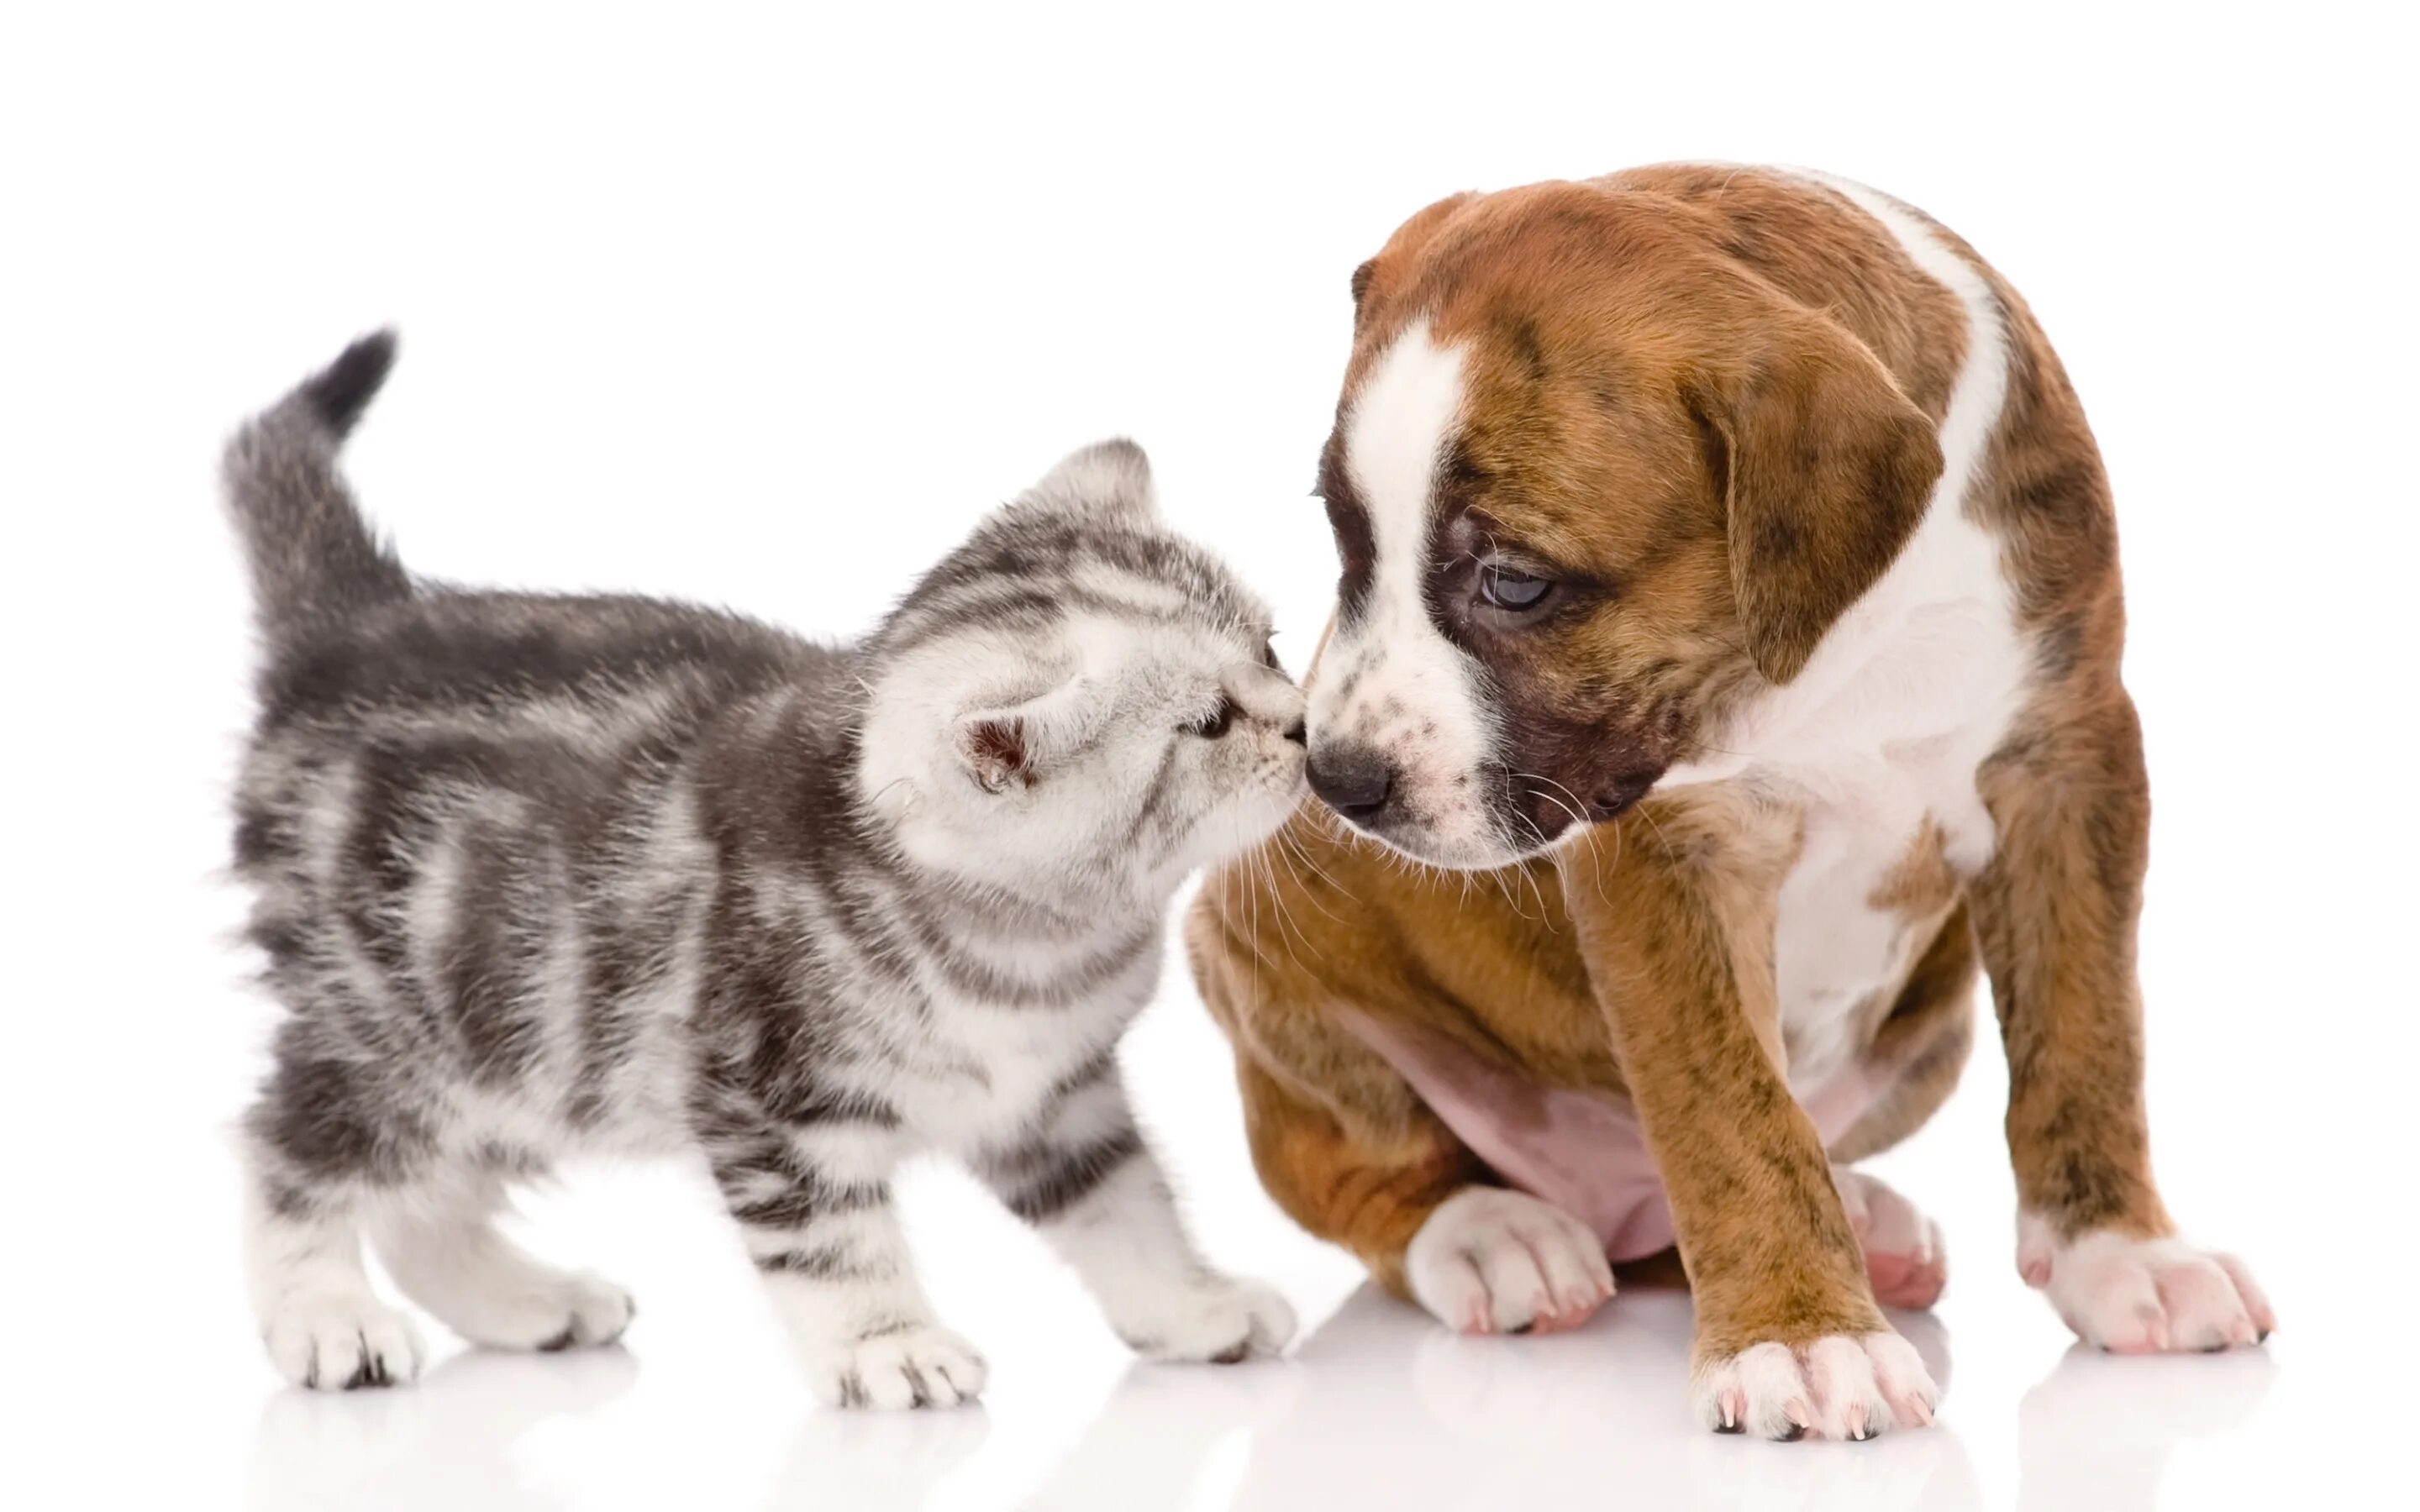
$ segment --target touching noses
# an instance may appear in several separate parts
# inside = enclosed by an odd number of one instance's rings
[[[1366,824],[1376,819],[1386,808],[1395,785],[1395,772],[1390,763],[1375,749],[1362,746],[1328,747],[1311,754],[1305,770],[1309,785],[1317,796],[1347,820]]]

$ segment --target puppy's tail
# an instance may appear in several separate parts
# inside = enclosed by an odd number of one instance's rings
[[[226,503],[249,560],[258,626],[272,651],[286,650],[379,604],[408,597],[413,593],[410,578],[391,550],[373,533],[336,467],[337,451],[383,383],[397,354],[394,332],[381,330],[353,342],[334,363],[241,428],[226,447],[222,470]]]

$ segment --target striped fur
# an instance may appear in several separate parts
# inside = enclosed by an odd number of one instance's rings
[[[362,1279],[364,1234],[415,1301],[475,1341],[525,1348],[604,1341],[630,1317],[615,1288],[544,1269],[493,1229],[508,1188],[578,1151],[702,1152],[825,1397],[880,1405],[949,1404],[981,1388],[981,1359],[931,1318],[891,1208],[891,1170],[926,1149],[960,1155],[1079,1265],[1124,1335],[1171,1354],[1209,1357],[1280,1345],[1292,1324],[1274,1297],[1208,1273],[1187,1243],[1116,1076],[1115,1041],[1156,985],[1164,908],[1186,873],[1273,833],[1301,788],[1300,697],[1266,654],[1268,613],[1220,564],[1158,522],[1142,454],[1125,441],[1078,452],[930,573],[862,645],[820,646],[737,615],[650,599],[484,593],[413,580],[368,531],[335,470],[336,445],[383,379],[395,347],[378,335],[241,431],[227,452],[227,497],[252,566],[265,649],[257,722],[237,794],[236,861],[257,896],[251,928],[282,1006],[273,1070],[245,1124],[253,1189],[251,1282],[271,1353],[294,1381],[329,1387],[409,1378],[418,1341]]]

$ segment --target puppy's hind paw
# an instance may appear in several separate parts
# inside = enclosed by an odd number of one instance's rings
[[[2102,1230],[2061,1242],[2038,1220],[2027,1218],[2021,1226],[2019,1266],[2024,1280],[2044,1291],[2064,1320],[2086,1343],[2116,1353],[2212,1351],[2258,1344],[2276,1327],[2276,1315],[2247,1267],[2233,1256],[2203,1249],[2178,1238],[2141,1240]]]
[[[1850,1169],[1836,1169],[1835,1176],[1844,1211],[1865,1254],[1869,1282],[1877,1301],[1885,1306],[1921,1310],[1934,1306],[1947,1285],[1947,1258],[1939,1226],[1894,1189],[1871,1175]]]

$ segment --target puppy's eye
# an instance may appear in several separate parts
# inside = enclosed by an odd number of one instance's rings
[[[1209,739],[1217,739],[1227,733],[1232,727],[1237,709],[1233,700],[1222,695],[1217,706],[1212,712],[1187,723],[1184,728],[1187,733]]]
[[[1481,565],[1478,575],[1476,590],[1480,600],[1493,608],[1512,612],[1521,612],[1536,609],[1545,600],[1554,585],[1551,580],[1492,563]]]

